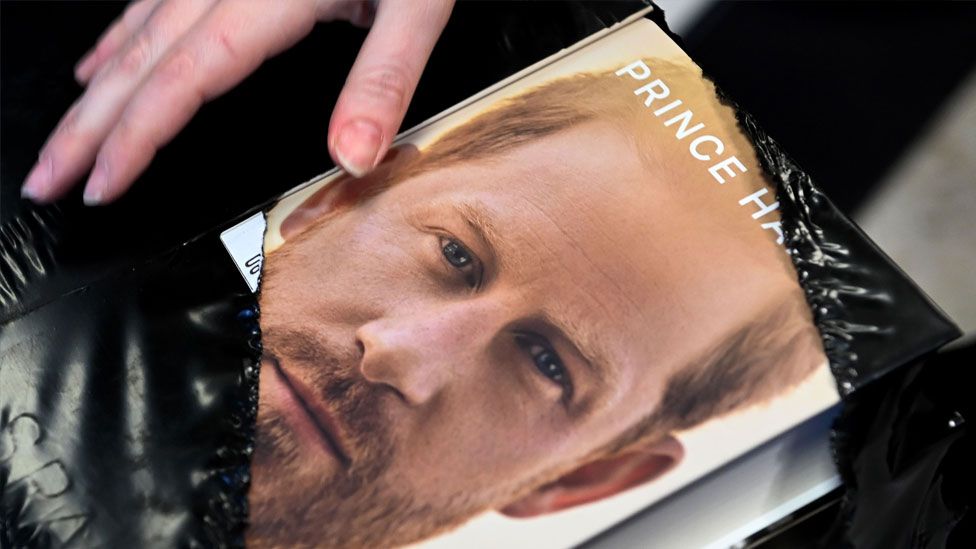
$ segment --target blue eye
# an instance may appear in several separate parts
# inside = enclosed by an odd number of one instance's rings
[[[524,336],[520,336],[520,345],[530,356],[536,369],[544,376],[561,387],[567,396],[571,393],[572,387],[571,381],[567,370],[559,356],[551,347],[536,340],[534,341]]]
[[[459,269],[463,269],[473,263],[472,254],[457,242],[449,239],[443,239],[442,244],[442,252],[444,256],[451,265]]]
[[[547,377],[561,384],[565,381],[566,377],[564,368],[556,355],[548,351],[544,351],[532,356],[538,370]]]
[[[465,279],[465,283],[471,288],[477,289],[481,285],[482,279],[482,268],[479,259],[467,248],[456,240],[442,236],[440,240],[441,253],[449,265],[463,274]]]

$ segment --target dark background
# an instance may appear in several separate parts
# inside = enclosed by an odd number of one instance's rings
[[[720,2],[713,5],[683,37],[687,51],[723,89],[775,136],[845,212],[857,208],[976,62],[976,4],[969,2],[828,3],[808,2]],[[345,24],[321,26],[295,48],[269,61],[239,87],[205,107],[173,143],[165,148],[128,196],[90,221],[113,226],[124,219],[127,229],[107,235],[119,247],[145,250],[181,241],[332,167],[325,143],[330,110],[365,32]],[[26,2],[0,1],[0,66],[1,222],[22,209],[18,188],[50,130],[81,90],[72,77],[73,66],[124,7],[124,2]],[[558,2],[512,3],[460,2],[433,56],[403,126],[409,127],[521,68],[526,58],[541,57],[571,43],[572,33],[563,29],[580,24],[580,7]],[[632,2],[602,3],[615,5],[625,14]],[[80,202],[80,189],[66,202]],[[139,217],[120,213],[138,208]],[[168,223],[177,214],[181,222]]]
[[[946,100],[976,65],[976,3],[714,2],[683,36],[686,50],[740,106],[752,113],[845,212],[853,212],[866,201],[899,158],[928,127]],[[95,209],[82,208],[79,188],[59,204],[44,209],[55,211],[71,229],[63,234],[61,264],[74,276],[96,277],[110,269],[149,257],[216,227],[333,166],[325,145],[329,113],[366,31],[342,24],[319,26],[306,41],[270,61],[239,87],[203,108],[184,132],[162,151],[132,191],[114,205]],[[119,2],[26,2],[0,1],[0,225],[35,209],[19,199],[19,187],[50,130],[81,90],[71,77],[74,64],[126,5]],[[409,127],[576,40],[575,29],[601,23],[592,13],[628,13],[634,3],[610,2],[588,7],[577,3],[520,3],[460,2],[432,58],[403,126]],[[941,491],[957,509],[971,508],[973,488],[969,476],[959,474],[974,462],[972,435],[941,438],[934,426],[953,413],[971,416],[970,385],[957,383],[975,363],[973,346],[937,357],[927,368],[907,368],[872,387],[851,407],[855,434],[866,442],[879,434],[871,430],[899,431],[870,423],[871,412],[886,403],[900,410],[901,454],[922,463],[938,453]],[[785,547],[801,546],[837,524],[837,505],[829,505],[779,538]],[[910,481],[861,491],[860,509],[918,499]],[[866,445],[860,459],[891,460],[891,445]],[[881,529],[895,528],[902,514],[859,517]],[[952,538],[962,547],[971,539],[972,511]]]

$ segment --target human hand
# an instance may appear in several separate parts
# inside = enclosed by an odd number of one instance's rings
[[[186,125],[203,103],[227,91],[255,70],[264,60],[292,46],[311,31],[317,21],[345,20],[371,28],[339,97],[329,127],[329,151],[336,162],[357,177],[373,169],[389,147],[399,127],[423,69],[454,5],[451,0],[358,0],[140,0],[131,5],[76,67],[75,76],[86,88],[49,137],[22,188],[22,195],[42,204],[65,194],[91,168],[84,192],[84,202],[89,205],[104,204],[122,196],[159,150]]]

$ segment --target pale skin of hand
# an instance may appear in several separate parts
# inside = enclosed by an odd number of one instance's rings
[[[361,26],[372,25],[334,109],[328,131],[329,152],[335,161],[356,177],[372,170],[391,145],[434,45],[449,17],[454,0],[279,0],[141,0],[132,4],[77,64],[74,76],[87,88],[60,121],[39,154],[39,159],[22,186],[22,195],[41,204],[58,199],[90,171],[84,190],[84,202],[89,205],[107,204],[125,193],[158,151],[185,126],[203,103],[225,92],[249,75],[266,59],[286,49],[305,37],[317,22],[345,20]]]

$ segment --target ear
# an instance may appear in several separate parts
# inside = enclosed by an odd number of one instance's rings
[[[501,509],[501,513],[514,518],[528,518],[599,500],[658,478],[683,460],[684,450],[680,442],[669,435],[648,446],[627,450],[611,457],[602,458],[582,465],[554,482],[538,488],[533,492]]]
[[[382,161],[374,170],[360,178],[355,178],[347,173],[343,173],[335,180],[310,196],[284,219],[280,227],[281,237],[286,240],[301,232],[316,220],[330,213],[355,204],[367,196],[374,194],[387,184],[393,171],[420,155],[416,146],[406,144],[391,148]]]

